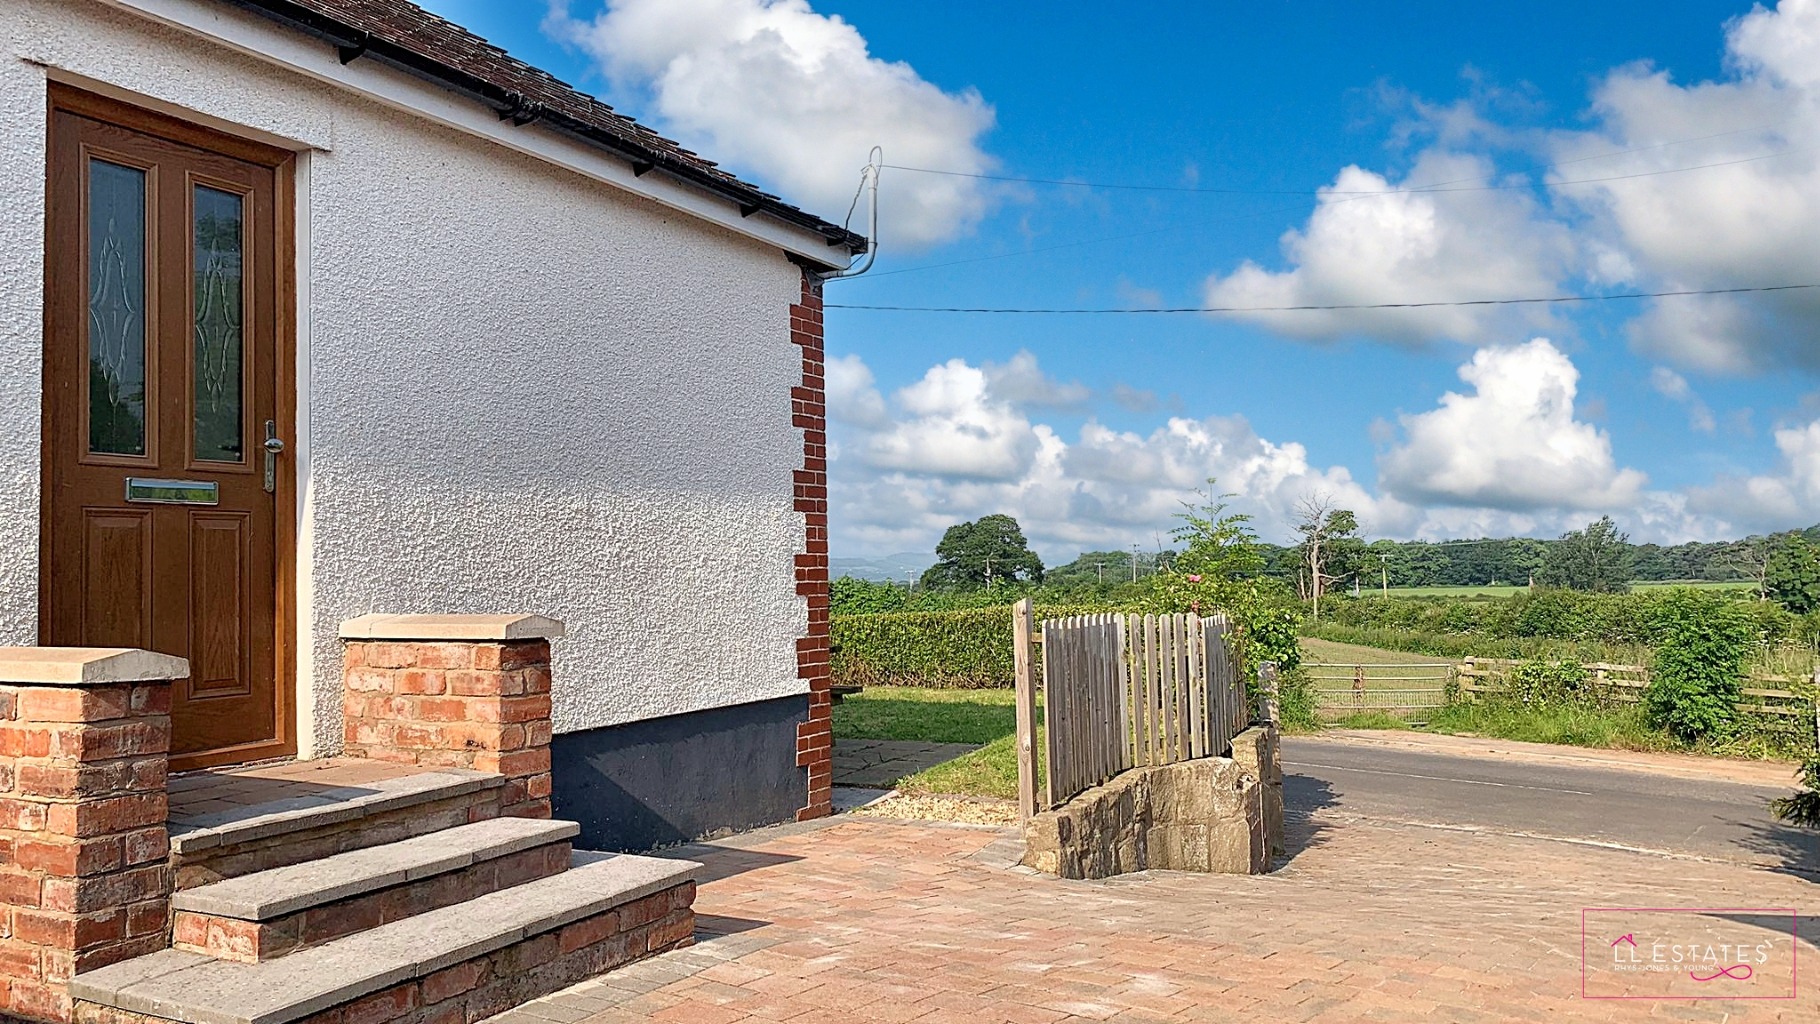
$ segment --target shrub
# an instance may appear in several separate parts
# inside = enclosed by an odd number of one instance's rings
[[[1596,693],[1590,676],[1582,665],[1573,661],[1554,662],[1532,660],[1519,663],[1509,673],[1504,688],[1498,695],[1498,699],[1537,708],[1598,707],[1608,703],[1608,694]]]
[[[839,615],[888,613],[904,610],[909,597],[906,590],[892,583],[873,581],[850,576],[840,576],[830,583],[830,602],[832,614]]]
[[[1014,686],[1015,672],[1011,606],[1001,605],[988,608],[938,612],[908,612],[861,615],[837,615],[831,617],[832,672],[835,685],[896,685],[947,688],[990,688]],[[1036,606],[1036,619],[1095,614],[1110,610],[1102,607]]]
[[[1772,812],[1784,820],[1801,827],[1820,829],[1820,754],[1805,762],[1799,772],[1802,788],[1793,795],[1772,800],[1771,806]]]
[[[1652,626],[1657,643],[1651,686],[1644,693],[1651,720],[1687,741],[1724,737],[1732,732],[1745,660],[1761,638],[1748,608],[1704,592],[1679,588],[1655,605]]]
[[[1647,590],[1625,594],[1595,594],[1564,590],[1544,590],[1501,598],[1373,597],[1324,603],[1320,628],[1341,627],[1363,630],[1388,629],[1513,644],[1493,650],[1469,650],[1472,643],[1433,653],[1452,654],[1456,650],[1487,655],[1524,657],[1503,652],[1522,650],[1526,641],[1553,641],[1580,645],[1597,644],[1621,646],[1653,644],[1662,609],[1676,602],[1689,588]],[[1703,598],[1747,614],[1762,637],[1770,643],[1788,642],[1810,647],[1820,632],[1820,612],[1802,617],[1775,603],[1752,600],[1749,591],[1700,591]]]
[[[1312,681],[1304,669],[1294,668],[1280,673],[1278,685],[1278,710],[1280,723],[1287,728],[1300,731],[1309,731],[1317,728],[1319,724],[1316,712],[1316,699]]]

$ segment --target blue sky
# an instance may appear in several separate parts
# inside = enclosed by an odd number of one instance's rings
[[[828,286],[830,304],[999,307],[1255,306],[1478,299],[1820,282],[1820,1],[1791,0],[1765,11],[1740,2],[1354,5],[1151,3],[1141,9],[1077,3],[903,4],[789,0],[574,0],[566,5],[432,0],[427,5],[784,196],[839,220],[873,141],[893,164],[1025,178],[1237,191],[1174,192],[1003,182],[886,169],[882,255],[873,274]],[[1152,546],[1195,483],[1213,474],[1274,540],[1305,496],[1324,493],[1358,510],[1370,534],[1392,536],[1552,535],[1608,511],[1639,540],[1724,537],[1820,522],[1820,296],[1794,292],[1543,307],[1247,316],[998,316],[832,310],[828,316],[836,554],[929,550],[945,525],[995,511],[1016,514],[1051,562],[1088,547]]]

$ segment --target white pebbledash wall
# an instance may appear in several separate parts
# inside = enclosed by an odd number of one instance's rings
[[[368,612],[536,612],[567,620],[570,635],[556,647],[555,725],[559,733],[806,692],[794,654],[807,617],[794,588],[793,554],[804,546],[803,517],[792,510],[792,469],[802,464],[802,433],[791,426],[789,388],[800,380],[800,352],[789,343],[787,306],[800,293],[800,272],[779,250],[600,183],[91,0],[5,0],[0,18],[0,330],[0,644],[35,643],[46,77],[93,80],[288,141],[304,153],[300,191],[299,425],[301,622],[300,741],[306,755],[338,750],[341,738],[340,620]]]

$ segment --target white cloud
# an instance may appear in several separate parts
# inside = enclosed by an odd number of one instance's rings
[[[1776,430],[1773,436],[1782,462],[1777,473],[1723,479],[1712,486],[1694,490],[1692,504],[1696,509],[1737,522],[1746,528],[1773,531],[1811,525],[1820,518],[1820,419],[1805,424]]]
[[[1820,131],[1820,1],[1784,0],[1774,11],[1759,7],[1731,23],[1726,35],[1727,76],[1721,80],[1680,85],[1665,71],[1640,63],[1615,70],[1594,89],[1591,113],[1599,125],[1594,131],[1559,134],[1549,148],[1558,162],[1552,181],[1612,177],[1606,182],[1563,186],[1556,191],[1564,203],[1592,215],[1589,231],[1595,247],[1613,255],[1611,271],[1656,290],[1761,286],[1812,281],[1820,258],[1820,153],[1807,143]],[[1687,367],[1726,372],[1761,370],[1791,359],[1814,369],[1820,360],[1820,294],[1798,292],[1657,299],[1630,327],[1633,343],[1642,351]]]
[[[992,392],[990,374],[957,358],[930,369],[922,379],[896,393],[896,403],[907,415],[867,438],[863,451],[871,466],[893,470],[993,480],[1010,480],[1028,472],[1031,462],[1054,436],[1047,427],[1032,424],[1010,399]]]
[[[1716,429],[1716,421],[1709,407],[1695,394],[1685,378],[1669,368],[1659,366],[1653,368],[1650,375],[1651,386],[1660,394],[1687,407],[1690,427],[1698,432],[1713,433]]]
[[[844,216],[870,149],[881,144],[890,163],[982,173],[995,166],[978,142],[994,125],[995,113],[975,89],[948,92],[920,77],[910,65],[873,57],[863,36],[843,18],[815,13],[806,0],[606,0],[605,9],[592,18],[574,18],[563,0],[553,0],[545,31],[579,46],[598,61],[616,86],[648,91],[658,125],[685,143],[750,172],[788,198],[828,217]],[[972,178],[885,173],[881,194],[882,246],[917,247],[952,239],[972,229],[992,202],[983,183]]]
[[[1347,166],[1323,193],[1305,228],[1285,233],[1281,244],[1290,269],[1274,272],[1248,260],[1229,275],[1210,278],[1205,291],[1206,305],[1221,307],[1267,307],[1474,300],[1555,292],[1575,257],[1568,229],[1548,219],[1524,191],[1391,192],[1395,188],[1484,178],[1494,173],[1490,162],[1478,157],[1431,150],[1421,156],[1404,180],[1394,185],[1378,173]],[[1547,323],[1544,306],[1403,309],[1230,314],[1292,337],[1324,341],[1362,334],[1408,346],[1446,339],[1480,341],[1518,325],[1541,326]],[[1392,194],[1360,196],[1363,191]]]
[[[1007,364],[986,363],[982,367],[993,394],[999,398],[1016,404],[1061,409],[1077,409],[1085,405],[1092,396],[1091,390],[1078,382],[1061,382],[1041,371],[1035,356],[1027,350],[1019,350]]]
[[[1380,459],[1380,483],[1386,492],[1409,502],[1518,511],[1559,508],[1608,511],[1634,506],[1646,479],[1641,471],[1616,466],[1609,437],[1593,425],[1574,419],[1579,372],[1570,359],[1546,339],[1538,338],[1522,345],[1482,348],[1458,373],[1474,389],[1472,394],[1446,393],[1434,411],[1400,417],[1405,440]]]
[[[877,390],[872,372],[858,355],[845,355],[826,359],[824,366],[827,411],[832,419],[865,427],[878,427],[884,425],[887,418],[884,400]]]
[[[843,554],[931,549],[947,525],[993,512],[1013,514],[1045,558],[1072,559],[1078,551],[1166,543],[1175,512],[1212,476],[1269,541],[1286,542],[1298,499],[1322,492],[1357,513],[1370,536],[1447,538],[1520,535],[1553,536],[1609,512],[1637,539],[1673,542],[1734,536],[1730,510],[1675,492],[1645,491],[1643,474],[1616,466],[1606,434],[1572,417],[1578,374],[1570,360],[1544,339],[1525,344],[1481,350],[1461,371],[1474,393],[1444,395],[1435,411],[1401,418],[1406,443],[1385,453],[1375,494],[1344,466],[1319,464],[1299,441],[1262,438],[1242,415],[1170,416],[1148,430],[1115,430],[1091,418],[1070,439],[995,389],[987,370],[957,358],[932,367],[916,382],[884,398],[858,356],[839,360],[844,398],[832,408],[882,409],[882,415],[847,416],[836,422],[831,476],[834,547]],[[1806,494],[1820,502],[1820,427],[1782,443],[1792,466],[1807,467],[1750,487],[1781,509]]]
[[[843,414],[837,428],[832,484],[837,549],[891,551],[931,547],[943,529],[957,521],[995,512],[1013,513],[1039,548],[1067,558],[1086,548],[1164,542],[1180,504],[1213,475],[1224,489],[1239,491],[1266,534],[1282,536],[1296,499],[1315,491],[1330,493],[1369,520],[1406,517],[1400,506],[1376,502],[1343,468],[1314,466],[1300,443],[1277,444],[1259,437],[1242,417],[1172,418],[1148,433],[1118,432],[1090,419],[1072,442],[1026,412],[1052,397],[1051,388],[1031,388],[1031,380],[1050,381],[1033,356],[1023,353],[1012,361],[1018,373],[995,373],[957,358],[938,365],[890,397],[886,422]],[[843,398],[836,404],[832,394],[836,373],[830,362],[830,409],[873,408],[872,374],[856,356],[839,359]]]

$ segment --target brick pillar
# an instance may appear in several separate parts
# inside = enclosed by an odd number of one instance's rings
[[[794,474],[794,509],[804,515],[805,547],[795,558],[796,591],[807,602],[808,634],[797,641],[799,677],[809,684],[808,719],[797,728],[797,764],[806,770],[806,802],[797,815],[799,821],[824,816],[831,812],[832,755],[828,535],[828,502],[822,290],[820,281],[805,269],[800,301],[790,306],[791,340],[802,349],[802,381],[791,392],[794,425],[804,431],[804,466]]]
[[[171,680],[189,677],[186,660],[134,649],[0,648],[0,1016],[66,1022],[72,1014],[66,985],[73,974],[165,948],[170,907],[166,783],[170,737]]]
[[[435,615],[368,615],[342,623],[341,635],[346,645],[344,677],[345,755],[430,767],[457,767],[505,775],[500,812],[508,816],[551,817],[551,640],[564,634],[563,622],[539,616]]]

